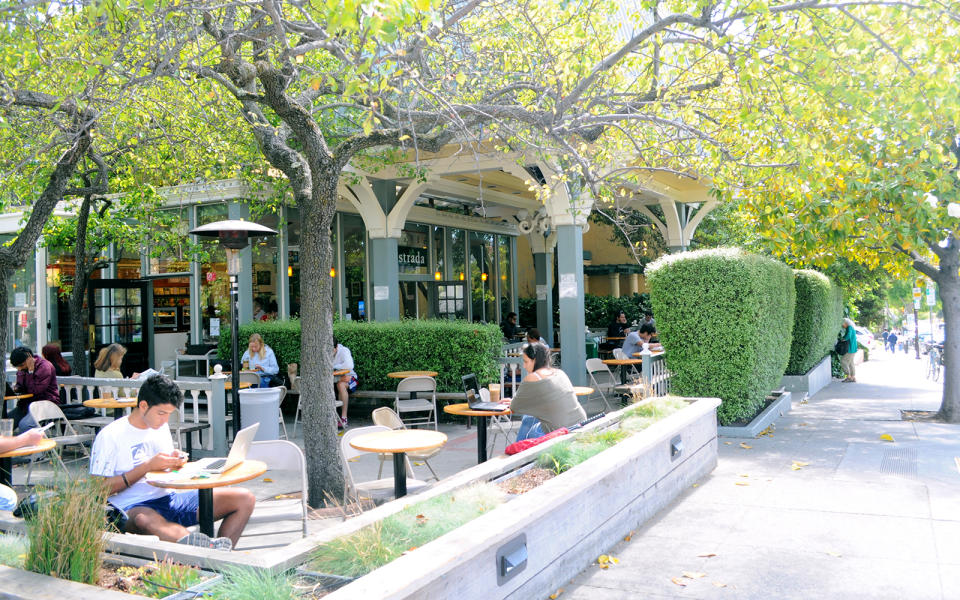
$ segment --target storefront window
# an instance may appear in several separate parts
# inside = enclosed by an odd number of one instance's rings
[[[496,323],[496,289],[494,255],[493,253],[494,235],[486,233],[470,232],[470,273],[472,296],[473,321],[480,321],[490,323]]]
[[[365,320],[370,311],[366,299],[366,229],[362,218],[357,215],[341,214],[342,248],[344,255],[344,274],[345,298],[344,315],[346,319]]]
[[[201,290],[202,334],[205,341],[213,342],[219,339],[221,325],[228,324],[230,313],[230,285],[226,270],[224,249],[216,238],[199,237],[198,241],[206,257],[201,264]],[[197,206],[197,226],[227,219],[228,209],[225,203]]]
[[[501,318],[504,317],[513,310],[512,285],[512,275],[511,238],[506,236],[497,236],[498,270],[499,268],[499,306]]]
[[[466,265],[466,232],[461,229],[447,228],[448,249],[450,254],[445,275],[446,280],[465,281]]]
[[[279,236],[267,236],[255,238],[252,247],[252,278],[253,298],[259,301],[263,315],[256,315],[255,318],[266,316],[267,319],[276,318],[279,312],[278,301],[278,276],[277,267]],[[257,222],[276,231],[279,227],[279,216],[275,214],[266,214],[258,217]]]
[[[8,334],[7,347],[10,349],[21,346],[26,346],[35,351],[39,350],[36,346],[37,337],[36,322],[37,288],[35,278],[36,254],[31,252],[24,266],[12,274],[7,283],[8,305],[7,322]],[[5,244],[10,242],[15,237],[11,235],[1,235],[0,243]]]
[[[301,225],[299,208],[289,207],[286,210],[286,230],[281,235],[287,234],[288,246],[288,283],[290,310],[290,317],[300,317],[300,273],[299,250]]]
[[[164,228],[178,233],[172,246],[157,246],[149,248],[149,272],[153,274],[189,272],[190,268],[189,243],[188,235],[189,227],[189,206],[180,208],[168,209],[156,212],[156,219],[143,225],[152,228]],[[124,249],[118,271],[118,277],[124,279],[139,277],[140,255],[139,248]],[[138,275],[131,277],[127,275],[135,264]]]
[[[398,251],[399,273],[403,275],[429,275],[429,257],[428,246],[429,226],[423,225],[407,224],[401,234],[398,244]]]

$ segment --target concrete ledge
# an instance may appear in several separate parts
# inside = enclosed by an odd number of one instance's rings
[[[781,381],[781,385],[788,391],[795,395],[811,397],[829,384],[832,380],[831,359],[829,354],[804,375],[784,375]]]
[[[419,598],[455,598],[459,600],[543,597],[547,591],[565,585],[572,573],[576,573],[675,498],[684,489],[714,468],[717,458],[716,415],[719,399],[702,399],[533,490],[349,584],[329,595],[330,600],[373,597],[392,600]],[[510,579],[498,584],[497,550],[524,535],[528,556],[526,566]],[[674,457],[671,448],[678,441],[683,449]]]
[[[763,411],[753,419],[750,424],[743,426],[720,426],[717,430],[718,435],[728,437],[753,438],[764,430],[778,418],[791,410],[792,406],[792,394],[788,391],[784,391]]]

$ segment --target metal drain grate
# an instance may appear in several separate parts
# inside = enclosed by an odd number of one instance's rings
[[[881,463],[880,470],[883,473],[898,475],[914,478],[918,478],[917,451],[915,448],[903,448],[899,449],[885,449]]]

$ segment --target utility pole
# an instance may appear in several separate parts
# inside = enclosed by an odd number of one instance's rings
[[[915,343],[915,357],[918,361],[920,358],[919,341],[919,330],[918,321],[919,323],[918,311],[920,307],[922,292],[921,288],[925,283],[923,278],[918,278],[913,289],[913,303]]]

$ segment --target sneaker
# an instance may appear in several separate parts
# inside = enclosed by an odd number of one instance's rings
[[[228,551],[232,550],[232,539],[225,537],[212,538],[201,532],[192,532],[181,538],[177,543],[211,549],[224,550]]]

